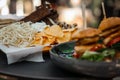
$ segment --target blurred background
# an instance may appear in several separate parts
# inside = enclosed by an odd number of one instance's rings
[[[104,3],[107,17],[118,16],[120,16],[120,0],[85,0],[87,1],[83,0],[85,1],[86,8],[85,12],[86,12],[87,25],[91,27],[97,27],[99,23],[103,18],[104,17],[103,14],[101,6],[101,2],[103,1]],[[55,5],[53,6],[57,9],[59,16],[58,20],[62,22],[65,22],[69,24],[77,23],[81,28],[83,25],[82,11],[81,8],[82,0],[46,0],[53,4]],[[36,9],[36,5],[37,6],[41,5],[41,0],[0,0],[0,15],[5,16],[9,15],[13,14],[11,15],[22,16],[26,16],[28,15]]]

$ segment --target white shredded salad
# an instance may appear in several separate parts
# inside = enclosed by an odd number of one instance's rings
[[[39,24],[38,22],[37,25],[34,24],[37,24],[35,23],[29,22],[16,22],[14,23],[13,23],[7,26],[2,28],[1,30],[0,28],[0,44],[4,44],[9,46],[9,45],[17,47],[25,47],[29,45],[33,39],[36,32],[37,34],[37,32],[41,30],[38,30],[39,28],[40,27],[41,27],[41,28],[39,29],[42,29],[42,28],[43,27],[41,26],[38,26],[38,23]],[[44,25],[43,30],[45,28],[45,24],[47,26],[44,22],[43,25]],[[39,27],[37,29],[37,27],[37,26]],[[40,24],[42,24],[41,22]],[[35,27],[34,29],[34,25]]]

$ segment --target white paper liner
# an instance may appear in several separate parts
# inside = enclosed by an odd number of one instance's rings
[[[6,54],[7,58],[8,64],[10,64],[21,61],[25,60],[29,61],[38,62],[44,62],[44,60],[42,56],[42,49],[46,46],[38,46],[34,47],[20,48],[15,47],[11,46],[7,47],[7,46],[1,44],[0,47],[1,50]]]

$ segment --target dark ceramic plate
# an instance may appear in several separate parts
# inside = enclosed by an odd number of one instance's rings
[[[74,51],[75,41],[71,41],[73,42],[68,42],[60,44],[57,45],[53,47],[50,51],[52,62],[60,67],[73,72],[80,74],[91,75],[89,76],[100,77],[109,78],[117,76],[120,76],[120,60],[109,62],[105,62],[103,61],[99,62],[95,62],[83,60],[76,60],[78,59],[64,57],[63,53],[67,53],[65,54],[72,53]]]

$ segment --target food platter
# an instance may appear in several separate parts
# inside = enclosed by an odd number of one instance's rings
[[[65,50],[66,50],[66,48],[62,47],[64,46],[67,47],[68,50],[69,48],[73,48],[74,49],[74,43],[75,45],[76,41],[71,41],[73,42],[68,42],[60,44],[59,44],[55,46],[50,50],[52,62],[60,67],[61,67],[69,71],[76,72],[74,73],[80,74],[82,73],[83,74],[92,76],[97,77],[102,77],[107,78],[114,77],[120,75],[120,65],[119,67],[120,63],[120,60],[118,60],[110,62],[105,62],[103,61],[99,62],[95,62],[84,60],[79,60],[72,58],[68,58],[64,57],[62,52]],[[71,50],[67,53],[71,53],[73,50]],[[59,52],[58,50],[59,48]]]

